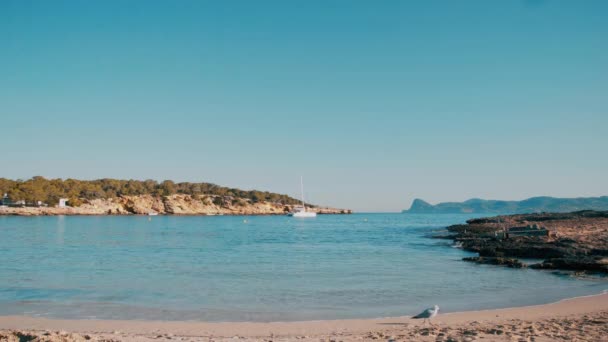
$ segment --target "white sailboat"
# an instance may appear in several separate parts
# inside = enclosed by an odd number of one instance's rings
[[[297,208],[295,212],[290,213],[287,215],[299,218],[310,218],[318,216],[315,212],[307,211],[306,212],[306,208],[304,200],[303,179],[303,177],[301,177],[301,190],[302,206],[301,208]]]

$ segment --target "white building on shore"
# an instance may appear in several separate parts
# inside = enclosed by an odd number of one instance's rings
[[[65,198],[60,198],[59,201],[58,207],[63,208],[67,206],[67,203],[69,200]]]

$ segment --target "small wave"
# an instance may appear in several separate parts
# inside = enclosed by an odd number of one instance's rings
[[[460,242],[458,241],[451,245],[452,248],[456,248],[461,249],[463,248],[463,246],[462,242]]]

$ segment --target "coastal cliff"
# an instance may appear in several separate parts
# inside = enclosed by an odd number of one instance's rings
[[[479,253],[479,257],[465,258],[465,261],[513,267],[527,267],[516,258],[528,258],[543,259],[543,262],[530,265],[529,268],[566,270],[608,273],[608,211],[595,211],[588,210],[569,213],[546,213],[513,215],[474,219],[470,220],[465,224],[446,227],[450,235],[442,237],[452,238],[457,245],[466,250]]]
[[[512,201],[472,199],[462,202],[446,202],[433,205],[421,199],[415,199],[412,204],[409,210],[403,210],[404,213],[431,213],[435,214],[442,213],[455,213],[510,214],[540,212],[571,212],[581,210],[608,210],[608,196],[579,198],[558,198],[542,196],[529,198],[521,201]]]
[[[16,215],[25,216],[48,215],[128,215],[135,214],[146,215],[150,213],[157,213],[163,215],[282,215],[294,210],[295,204],[286,204],[264,201],[255,202],[248,199],[229,196],[201,195],[196,196],[180,194],[166,196],[141,195],[135,196],[123,196],[107,199],[99,199],[85,200],[79,207],[0,207],[0,215]],[[320,207],[307,207],[307,210],[322,214],[351,214],[352,210]]]

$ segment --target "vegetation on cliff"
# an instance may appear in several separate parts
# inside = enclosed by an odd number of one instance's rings
[[[201,195],[210,195],[245,199],[254,203],[263,202],[268,202],[284,204],[296,204],[300,201],[286,195],[254,190],[248,191],[220,186],[209,183],[196,183],[184,182],[176,183],[170,180],[159,182],[152,180],[139,181],[135,180],[100,179],[96,180],[56,179],[47,179],[39,175],[28,180],[12,180],[0,177],[0,196],[5,193],[14,201],[22,200],[32,204],[39,201],[52,205],[57,204],[60,198],[68,198],[71,206],[78,206],[83,200],[106,199],[127,196],[151,195],[157,197],[179,194],[190,195],[194,197]]]

